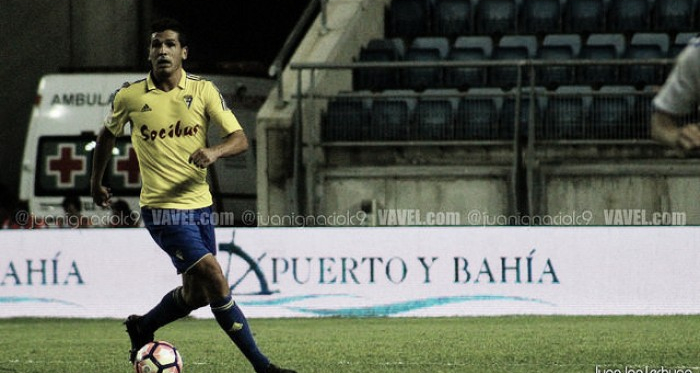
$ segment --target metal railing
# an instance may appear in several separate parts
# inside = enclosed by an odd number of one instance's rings
[[[290,68],[297,73],[295,131],[294,175],[300,175],[302,167],[302,149],[305,145],[313,153],[316,148],[340,147],[403,146],[441,146],[498,145],[512,148],[512,204],[520,213],[528,214],[533,204],[535,156],[537,145],[546,143],[651,144],[648,121],[651,111],[652,89],[606,90],[547,89],[539,78],[544,68],[556,66],[573,68],[573,75],[590,68],[611,67],[620,71],[631,67],[650,66],[658,69],[659,79],[664,79],[674,59],[567,60],[558,61],[529,60],[361,62],[355,63],[291,63]],[[500,69],[509,73],[510,89],[427,90],[420,92],[410,90],[354,91],[348,86],[340,93],[330,93],[325,84],[334,80],[332,72],[351,71],[354,75],[363,70],[388,71],[434,70],[442,74],[454,68],[474,68],[489,71]],[[296,190],[302,190],[301,178],[295,177]],[[453,114],[439,114],[447,104]],[[302,140],[302,133],[312,134]],[[305,165],[313,172],[315,165]],[[430,105],[442,108],[432,111]],[[310,131],[304,132],[306,126],[312,127]]]
[[[312,0],[306,7],[297,23],[286,39],[281,49],[273,61],[268,70],[268,75],[277,80],[277,107],[281,107],[285,106],[282,79],[282,73],[285,65],[290,58],[295,49],[305,35],[305,31],[313,21],[320,8],[322,33],[327,33],[329,29],[327,25],[327,6],[328,0]]]

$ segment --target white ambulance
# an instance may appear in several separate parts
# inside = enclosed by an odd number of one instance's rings
[[[20,187],[20,199],[28,201],[30,212],[41,218],[46,217],[50,219],[63,214],[62,202],[66,196],[76,195],[80,197],[83,215],[91,217],[92,222],[108,222],[109,211],[95,206],[90,196],[89,184],[93,152],[96,135],[109,111],[115,91],[125,83],[145,78],[146,73],[78,73],[45,75],[40,81],[28,131],[22,161]],[[268,79],[221,75],[201,75],[216,84],[241,123],[252,146],[244,155],[223,159],[216,163],[210,174],[216,208],[220,211],[230,211],[237,221],[244,210],[254,211],[256,206],[255,119],[258,110],[274,85],[274,81]],[[138,197],[140,190],[140,176],[138,164],[128,135],[117,139],[112,159],[107,169],[104,183],[110,187],[115,199],[124,199],[134,211],[138,211]],[[218,131],[210,131],[210,141],[217,143]],[[224,225],[238,224],[228,220]]]

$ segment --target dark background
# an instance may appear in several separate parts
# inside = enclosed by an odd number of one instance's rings
[[[148,71],[147,56],[148,26],[152,20],[164,16],[176,18],[186,26],[190,39],[190,52],[186,68],[195,73],[219,73],[248,76],[266,76],[268,68],[310,0],[267,0],[233,1],[211,0],[199,2],[178,0],[107,0],[100,1],[81,0],[0,0],[0,33],[4,40],[4,48],[0,55],[0,81],[4,82],[0,94],[0,166],[0,197],[4,200],[18,198],[23,147],[38,84],[44,74],[79,71]]]

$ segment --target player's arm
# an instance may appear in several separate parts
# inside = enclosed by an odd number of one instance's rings
[[[678,121],[675,116],[668,113],[656,110],[652,115],[651,120],[651,134],[653,139],[671,147],[684,151],[688,151],[700,148],[700,127],[697,123],[693,123],[679,126]]]
[[[206,168],[220,158],[234,156],[245,152],[248,148],[248,140],[243,130],[238,130],[224,137],[222,142],[214,146],[206,148],[201,148],[194,152],[189,158],[189,162],[201,168]]]
[[[115,135],[104,126],[98,135],[94,151],[91,178],[91,193],[94,203],[100,206],[105,207],[109,206],[111,195],[110,190],[102,185],[102,180],[108,163],[111,158],[116,139]]]

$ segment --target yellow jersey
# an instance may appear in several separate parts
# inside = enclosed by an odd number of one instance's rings
[[[225,136],[242,129],[240,124],[213,83],[199,77],[186,74],[184,70],[177,87],[167,92],[157,89],[150,74],[146,79],[126,84],[115,94],[111,112],[105,123],[106,128],[116,136],[123,135],[126,124],[131,124],[131,140],[138,159],[141,176],[140,206],[151,208],[182,209],[195,209],[212,205],[212,198],[207,181],[207,171],[189,163],[189,156],[198,149],[206,146],[210,122],[221,126],[221,134]]]

